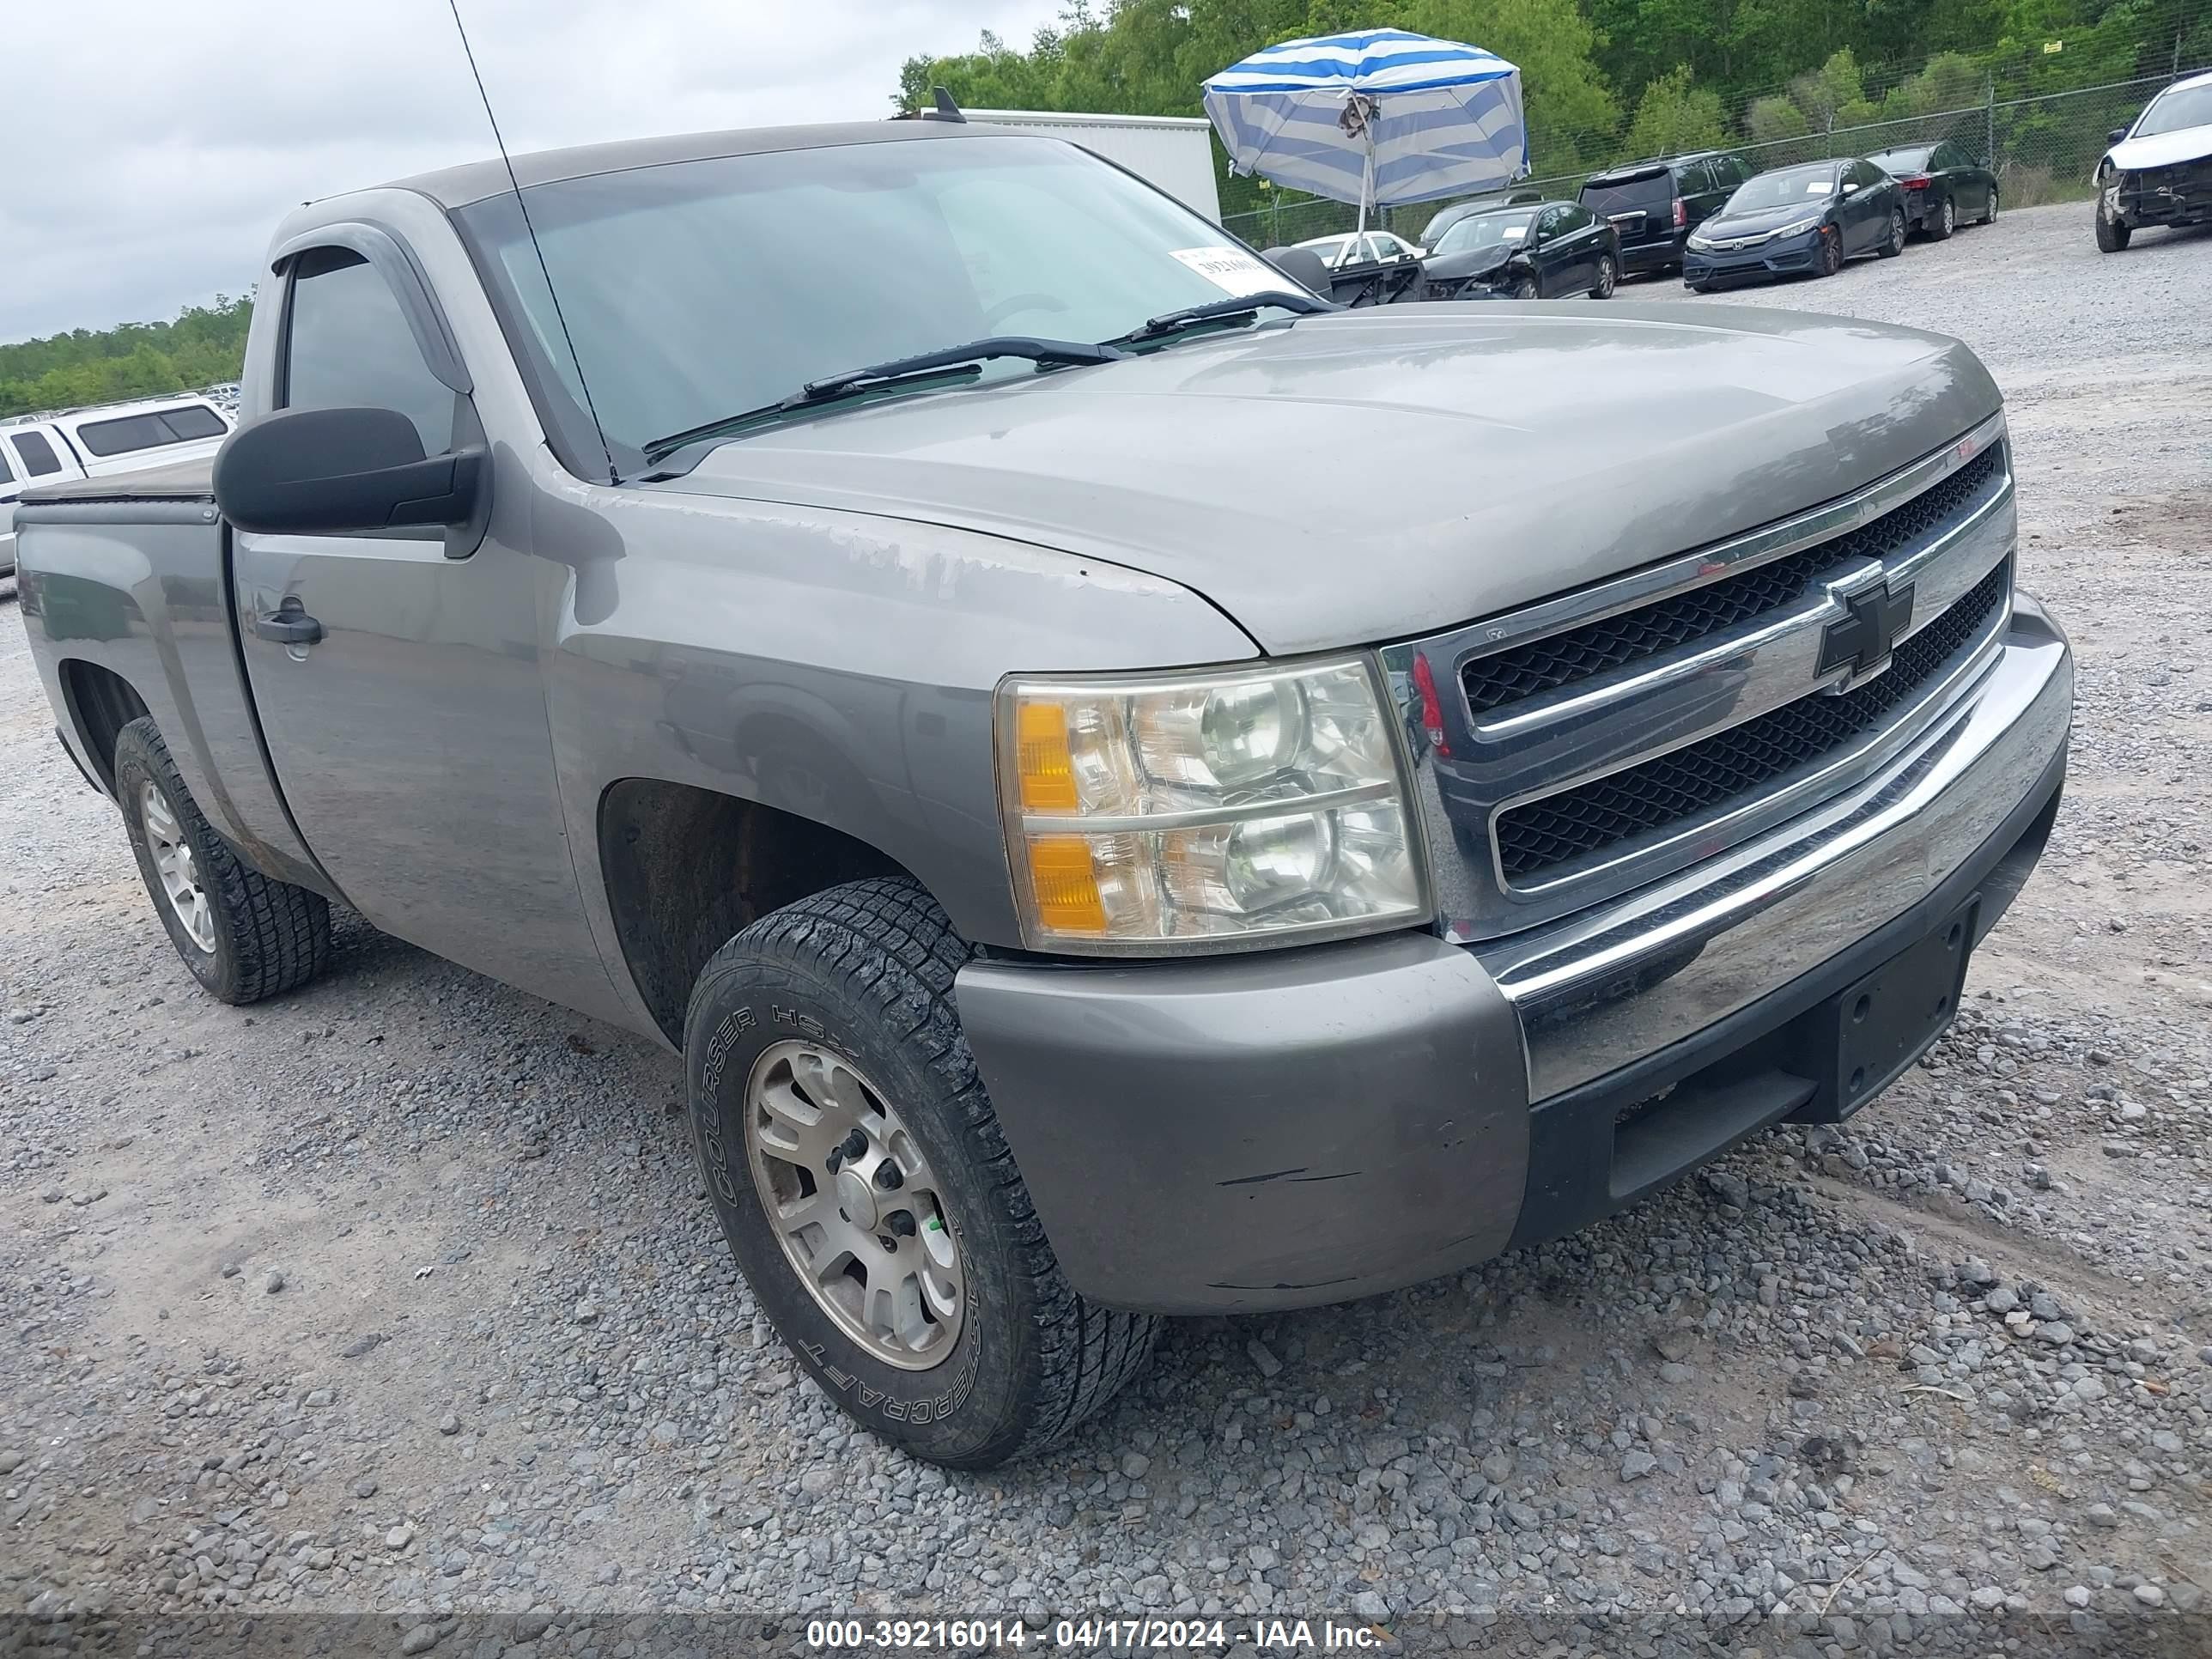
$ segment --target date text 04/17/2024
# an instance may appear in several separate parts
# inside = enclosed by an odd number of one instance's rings
[[[1055,1621],[1050,1627],[1032,1632],[1018,1619],[991,1618],[920,1620],[819,1620],[809,1621],[805,1632],[808,1647],[826,1651],[965,1649],[971,1650],[1023,1650],[1032,1644],[1052,1650],[1080,1651],[1121,1650],[1216,1652],[1240,1644],[1279,1650],[1346,1651],[1376,1649],[1390,1638],[1369,1625],[1328,1620],[1267,1620],[1242,1621],[1098,1617]]]

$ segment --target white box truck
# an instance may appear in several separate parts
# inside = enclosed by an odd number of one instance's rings
[[[1170,117],[1054,112],[969,109],[963,112],[968,120],[1066,139],[1131,171],[1215,223],[1221,220],[1211,125],[1203,117]]]

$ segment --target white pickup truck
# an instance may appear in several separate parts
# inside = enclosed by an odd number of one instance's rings
[[[15,569],[15,507],[23,489],[35,485],[64,483],[210,458],[234,426],[232,421],[206,398],[191,397],[98,407],[0,426],[0,578]]]

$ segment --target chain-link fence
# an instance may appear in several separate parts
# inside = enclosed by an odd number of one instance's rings
[[[1979,100],[1875,120],[1838,120],[1833,106],[1822,110],[1801,78],[1785,110],[1776,94],[1746,100],[1735,125],[1746,139],[1695,147],[1723,148],[1741,157],[1757,172],[1832,157],[1862,156],[1892,149],[1953,140],[1997,172],[2002,203],[2012,208],[2092,196],[2091,172],[2107,143],[2108,131],[2125,125],[2174,76],[2160,75],[2027,96],[2004,98],[1994,76],[1984,76]],[[1347,204],[1273,189],[1266,206],[1224,216],[1224,226],[1255,247],[1276,246],[1353,229],[1358,209]],[[1650,155],[1618,149],[1582,168],[1534,176],[1514,186],[1514,192],[1571,199],[1591,173]],[[1376,226],[1416,242],[1430,218],[1451,203],[1443,201],[1380,210]],[[1778,125],[1803,127],[1779,137],[1749,137]],[[1596,147],[1577,147],[1586,156]]]

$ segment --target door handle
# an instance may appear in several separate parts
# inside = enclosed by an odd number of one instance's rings
[[[263,639],[284,644],[311,645],[320,641],[325,635],[320,622],[306,615],[301,601],[295,596],[288,596],[282,601],[276,611],[257,617],[252,625],[254,634]]]

